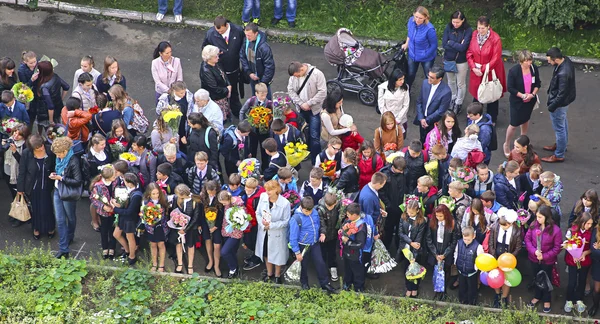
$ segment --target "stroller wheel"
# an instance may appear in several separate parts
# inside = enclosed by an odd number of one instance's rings
[[[339,90],[339,91],[343,90],[343,88],[341,84],[342,83],[337,80],[330,80],[326,82],[327,88],[327,93],[330,93],[335,90]]]
[[[372,106],[376,106],[377,101],[376,94],[373,89],[369,88],[362,88],[358,93],[358,97],[360,101],[363,105]]]

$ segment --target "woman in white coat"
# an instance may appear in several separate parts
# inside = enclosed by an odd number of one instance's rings
[[[395,69],[390,75],[387,81],[378,86],[378,106],[379,110],[382,115],[388,111],[392,112],[398,125],[402,125],[402,128],[405,139],[406,137],[407,123],[407,117],[410,101],[410,95],[408,86],[405,82],[405,77],[403,72],[399,69]]]
[[[272,180],[265,183],[264,187],[267,193],[261,193],[259,202],[256,208],[256,216],[258,227],[255,255],[265,261],[267,273],[262,280],[266,282],[274,279],[274,283],[282,283],[281,274],[281,266],[285,265],[289,257],[288,248],[288,227],[291,214],[290,203],[281,195],[281,187],[277,180]]]

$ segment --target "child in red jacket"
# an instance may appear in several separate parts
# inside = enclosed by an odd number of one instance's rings
[[[364,141],[364,138],[357,132],[349,132],[339,136],[342,141],[342,151],[347,148],[351,148],[358,151],[361,145]],[[345,114],[340,117],[339,123],[341,127],[350,128],[354,124],[352,116],[347,114]]]

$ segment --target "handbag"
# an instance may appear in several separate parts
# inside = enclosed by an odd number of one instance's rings
[[[559,273],[557,267],[557,263],[554,263],[552,267],[552,276],[551,281],[553,286],[558,287],[560,287],[560,278]]]
[[[31,215],[26,201],[24,195],[17,195],[11,204],[11,208],[9,212],[9,216],[22,222],[25,222],[31,219]]]
[[[534,105],[533,110],[537,110],[540,106],[540,102],[539,97],[536,93],[535,97],[536,101]]]
[[[434,292],[444,292],[445,290],[445,278],[444,261],[437,263],[434,267],[433,281],[434,287]]]
[[[59,198],[64,201],[76,201],[80,199],[83,191],[83,185],[80,185],[75,187],[69,186],[65,184],[61,181],[59,181],[58,184],[58,189]]]
[[[488,253],[489,251],[489,245],[490,235],[491,231],[488,229],[485,234],[485,237],[482,243],[482,246],[485,253]]]
[[[458,71],[456,61],[448,61],[444,60],[443,63],[444,68],[445,72],[458,73]]]
[[[501,98],[503,93],[503,89],[502,85],[496,75],[494,70],[492,70],[492,81],[488,80],[489,64],[488,62],[481,82],[478,88],[477,95],[477,99],[481,104],[485,104],[497,101]]]

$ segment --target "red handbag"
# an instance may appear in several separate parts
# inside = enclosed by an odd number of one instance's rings
[[[489,243],[490,235],[490,231],[489,228],[486,232],[485,237],[482,243],[482,246],[485,253],[488,253],[489,251]]]
[[[551,279],[552,285],[556,287],[560,287],[560,278],[557,266],[557,263],[554,263],[552,269],[552,274]]]

